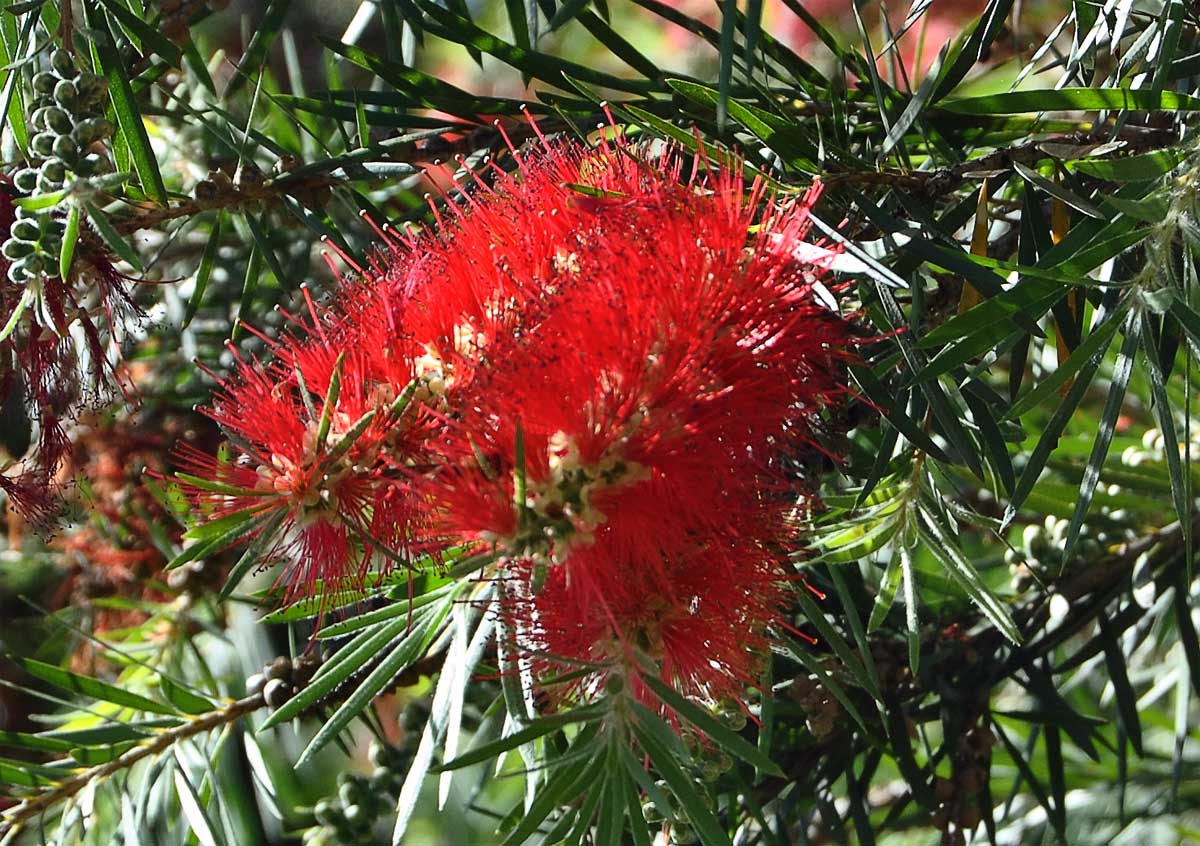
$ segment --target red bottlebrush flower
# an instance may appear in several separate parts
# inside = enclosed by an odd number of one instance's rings
[[[399,371],[380,372],[375,350],[367,350],[353,335],[327,334],[314,312],[313,336],[305,341],[292,336],[271,344],[277,357],[270,366],[239,359],[236,375],[224,381],[211,409],[204,410],[230,436],[232,456],[216,459],[182,446],[179,459],[190,472],[179,476],[183,487],[210,519],[239,514],[259,521],[252,537],[270,531],[271,537],[263,539],[266,560],[281,560],[285,566],[276,582],[284,586],[286,601],[314,595],[319,589],[327,596],[347,585],[361,582],[377,549],[396,556],[409,546],[407,535],[418,514],[405,499],[401,477],[388,471],[411,455],[405,413],[411,397],[410,378],[389,382]]]
[[[781,451],[805,436],[807,418],[845,391],[837,372],[849,339],[846,324],[812,295],[824,268],[795,256],[816,192],[782,207],[768,202],[760,183],[746,189],[741,171],[668,153],[654,160],[621,140],[593,151],[572,144],[548,145],[476,195],[437,236],[424,236],[393,250],[385,279],[414,290],[407,331],[437,347],[437,359],[472,373],[455,385],[436,468],[415,482],[428,498],[439,536],[493,544],[519,564],[514,571],[546,585],[540,593],[516,590],[507,613],[525,628],[523,643],[543,654],[629,666],[634,650],[649,654],[672,685],[699,695],[725,695],[742,686],[782,596],[778,545],[787,540],[789,501],[774,465]]]
[[[288,558],[289,599],[362,572],[376,543],[410,554],[461,544],[495,548],[519,583],[505,587],[502,613],[517,624],[519,648],[533,652],[543,677],[573,661],[599,662],[606,667],[574,689],[588,695],[613,671],[626,676],[647,657],[678,690],[712,699],[735,694],[750,680],[782,601],[790,512],[797,496],[777,468],[781,455],[805,438],[815,414],[845,393],[840,371],[849,339],[847,324],[813,295],[825,269],[799,249],[817,191],[780,205],[756,182],[747,188],[741,168],[632,146],[621,138],[595,149],[546,141],[513,172],[474,177],[431,232],[385,236],[385,248],[310,329],[310,340],[274,343],[275,365],[241,364],[237,378],[226,381],[211,413],[238,446],[233,462],[202,462],[192,493],[215,517],[240,512],[274,520],[273,556]],[[321,435],[322,419],[339,432],[357,431],[352,446],[332,463]],[[379,410],[411,390],[414,405],[401,424]],[[342,387],[327,409],[318,402],[339,378]]]

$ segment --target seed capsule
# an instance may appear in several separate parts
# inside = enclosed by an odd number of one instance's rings
[[[292,672],[292,663],[290,659],[285,656],[279,656],[270,663],[264,670],[264,675],[268,680],[283,679],[289,679]]]
[[[65,108],[69,109],[73,109],[76,105],[78,101],[78,90],[76,84],[69,80],[64,79],[58,82],[54,87],[53,96],[56,103]]]
[[[25,271],[29,275],[37,275],[43,272],[46,266],[44,258],[39,254],[35,252],[27,256],[21,260]]]
[[[65,134],[71,132],[74,127],[69,114],[61,108],[57,107],[47,107],[44,112],[44,120],[47,128],[50,130],[60,134]]]
[[[36,242],[39,238],[41,234],[41,229],[35,221],[23,219],[15,221],[11,228],[11,233],[14,238],[21,239],[25,241]]]
[[[69,135],[60,135],[53,141],[52,148],[52,154],[67,163],[73,162],[78,156],[79,151],[78,147]]]
[[[66,177],[66,170],[65,166],[62,162],[55,159],[49,159],[43,163],[40,172],[41,177],[50,182],[61,185]]]
[[[53,152],[54,143],[60,136],[52,132],[41,132],[34,136],[31,142],[31,147],[34,153],[38,156],[44,158],[51,156]]]
[[[33,252],[35,245],[28,241],[13,238],[4,242],[3,246],[0,250],[7,259],[11,260],[17,260],[29,255]]]
[[[40,72],[33,77],[32,84],[35,92],[42,95],[52,94],[58,81],[55,75],[48,72]]]
[[[18,190],[25,194],[33,193],[36,189],[39,175],[37,169],[27,168],[17,172],[14,177],[14,183]]]
[[[286,682],[280,679],[271,679],[266,682],[263,689],[263,693],[264,699],[269,707],[273,709],[277,709],[287,702],[294,695],[294,689]]]
[[[109,171],[109,161],[98,153],[90,153],[78,161],[77,166],[77,171],[82,175],[102,175]]]
[[[73,79],[79,72],[70,53],[64,49],[59,48],[54,51],[51,56],[51,65],[54,72],[63,79]]]

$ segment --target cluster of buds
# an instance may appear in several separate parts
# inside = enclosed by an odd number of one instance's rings
[[[590,699],[618,683],[646,702],[655,699],[640,679],[645,671],[707,704],[741,696],[755,679],[786,593],[794,482],[780,458],[807,441],[816,419],[845,395],[843,368],[852,339],[847,322],[813,293],[826,271],[822,250],[804,242],[819,188],[779,203],[735,161],[719,162],[631,143],[618,131],[595,147],[544,138],[530,153],[513,150],[517,171],[457,174],[464,203],[434,204],[437,229],[402,235],[380,228],[381,250],[349,279],[330,303],[319,308],[305,291],[310,313],[279,339],[258,334],[275,355],[268,365],[237,356],[237,373],[223,380],[210,414],[230,435],[231,449],[217,458],[186,449],[189,472],[179,480],[203,513],[214,519],[244,519],[268,561],[279,562],[287,599],[327,595],[363,579],[369,568],[436,558],[448,546],[491,555],[512,654],[530,658],[540,679],[584,663],[600,668],[550,695]]]
[[[89,148],[111,134],[114,127],[103,115],[107,97],[107,83],[102,77],[78,69],[69,51],[58,49],[52,53],[48,69],[35,74],[32,81],[35,97],[31,119],[36,133],[31,137],[28,165],[14,174],[13,181],[17,190],[25,194],[48,194],[59,190],[76,179],[104,174],[110,165],[106,156]],[[18,208],[8,238],[0,249],[9,261],[8,279],[17,284],[25,284],[44,275],[58,275],[64,223],[55,210]]]
[[[312,811],[318,825],[304,832],[304,846],[366,846],[379,842],[376,829],[380,820],[392,812],[416,750],[420,735],[419,717],[409,708],[404,715],[405,740],[398,746],[378,741],[372,742],[369,754],[373,769],[370,775],[343,773],[339,775],[337,796],[318,801]]]
[[[279,656],[263,667],[261,671],[248,677],[245,682],[247,695],[262,694],[268,707],[274,710],[279,708],[310,682],[322,663],[321,656],[315,652],[303,654],[294,660],[285,656]]]
[[[1037,581],[1050,579],[1062,570],[1062,554],[1070,524],[1069,519],[1048,515],[1042,522],[1026,525],[1022,530],[1020,544],[1006,549],[1005,558],[1013,576],[1014,588],[1019,591],[1027,589]],[[1079,537],[1067,567],[1088,566],[1116,545],[1129,541],[1136,536],[1136,528],[1121,522],[1128,515],[1122,510],[1101,505],[1094,507],[1094,515],[1081,526]],[[1112,485],[1111,494],[1119,493],[1119,489]]]

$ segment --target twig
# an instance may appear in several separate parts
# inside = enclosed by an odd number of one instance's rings
[[[264,696],[260,693],[232,703],[224,708],[198,716],[179,726],[162,731],[150,742],[133,748],[113,760],[78,773],[55,787],[23,801],[0,815],[0,843],[10,843],[26,823],[51,807],[72,797],[94,781],[102,780],[147,758],[160,754],[175,744],[195,736],[234,722],[244,716],[265,706]]]

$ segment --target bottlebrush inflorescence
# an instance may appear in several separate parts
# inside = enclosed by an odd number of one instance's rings
[[[387,230],[372,262],[282,339],[271,341],[272,363],[239,360],[208,412],[230,434],[230,450],[216,458],[193,452],[183,484],[211,520],[253,520],[252,544],[264,560],[279,561],[288,599],[329,593],[361,578],[374,563],[434,561],[448,547],[492,554],[505,629],[543,678],[584,663],[601,669],[574,683],[572,695],[588,697],[613,674],[635,680],[648,661],[679,691],[712,699],[739,693],[755,676],[784,599],[798,492],[779,468],[781,457],[807,438],[816,415],[846,392],[841,367],[851,341],[847,323],[813,295],[826,270],[799,251],[818,190],[782,203],[757,182],[748,186],[739,162],[717,162],[627,140],[618,133],[594,147],[542,138],[536,150],[514,156],[518,168],[468,176],[459,203],[447,203],[432,230],[404,236]]]

